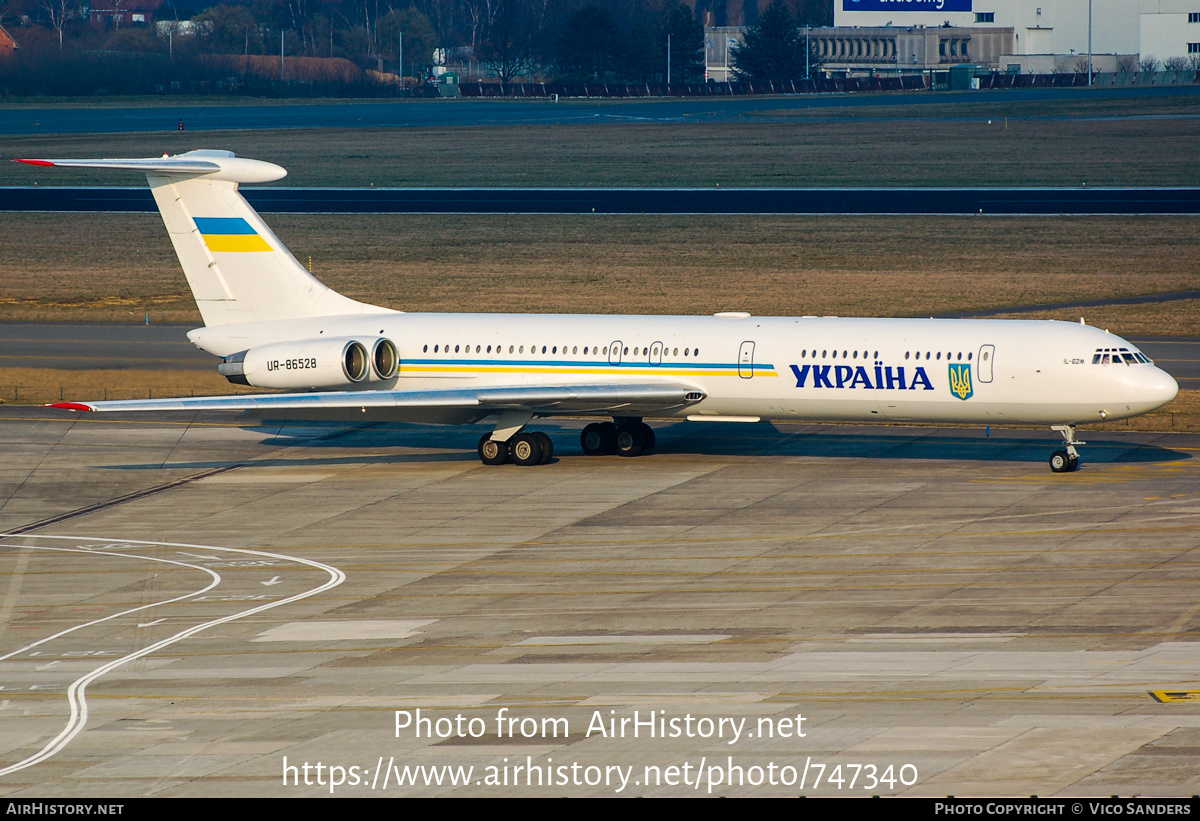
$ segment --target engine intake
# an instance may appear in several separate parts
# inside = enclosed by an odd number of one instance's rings
[[[390,339],[380,338],[375,341],[372,351],[372,367],[374,379],[379,380],[386,380],[395,377],[398,372],[400,361],[397,347]]]

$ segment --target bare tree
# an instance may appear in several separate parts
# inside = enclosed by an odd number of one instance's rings
[[[63,48],[64,31],[67,21],[73,17],[77,8],[77,0],[39,0],[39,6],[47,15],[53,28],[58,36],[60,52]]]
[[[1161,67],[1160,62],[1152,55],[1148,54],[1142,57],[1138,65],[1138,70],[1143,73],[1153,73],[1159,71]]]
[[[1117,57],[1116,66],[1118,72],[1132,72],[1136,71],[1138,67],[1138,63],[1135,55],[1121,55]]]
[[[470,27],[470,45],[473,53],[478,53],[481,42],[488,37],[505,0],[465,0],[465,11]]]
[[[533,13],[526,3],[515,0],[493,0],[496,15],[489,30],[487,39],[481,44],[480,57],[501,82],[509,83],[518,77],[533,74],[532,36],[534,24]]]
[[[1163,68],[1168,71],[1178,72],[1187,70],[1189,66],[1187,58],[1180,56],[1174,56],[1163,60]]]

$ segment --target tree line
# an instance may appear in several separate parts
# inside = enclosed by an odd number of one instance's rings
[[[0,21],[19,43],[15,56],[0,62],[0,93],[21,95],[106,93],[225,92],[260,94],[387,94],[421,82],[435,63],[462,66],[476,77],[509,83],[534,81],[695,83],[705,81],[705,23],[728,23],[732,0],[576,0],[227,0],[211,6],[203,0],[0,0]],[[756,0],[742,0],[735,21],[755,23],[734,62],[748,79],[778,78],[780,59],[768,60],[766,75],[751,35],[764,30],[769,47],[795,48],[798,25],[831,23],[831,0],[777,0],[760,12]],[[773,31],[781,19],[793,34],[781,38]],[[791,65],[804,65],[802,53],[791,56]],[[345,67],[332,71],[329,59],[333,58]]]

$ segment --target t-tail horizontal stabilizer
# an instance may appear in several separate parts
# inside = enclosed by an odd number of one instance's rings
[[[274,182],[286,176],[285,169],[271,163],[235,156],[231,151],[197,150],[174,156],[134,159],[23,159],[17,161],[38,166],[139,171],[144,172],[206,326],[342,315],[358,315],[391,311],[344,297],[316,279],[297,261],[237,190],[240,183]]]

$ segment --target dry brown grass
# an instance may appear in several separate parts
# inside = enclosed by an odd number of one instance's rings
[[[994,318],[1035,319],[1052,319],[1077,322],[1081,315],[1089,325],[1106,329],[1123,336],[1136,335],[1170,337],[1193,337],[1200,334],[1200,300],[1178,300],[1169,302],[1065,309],[1014,314],[997,313]]]
[[[182,370],[80,370],[13,368],[0,368],[0,401],[11,404],[44,404],[66,400],[86,401],[216,395],[253,392],[262,393],[261,389],[237,388],[217,373],[215,367],[210,371]]]
[[[1200,106],[1193,94],[1185,97],[1021,103],[994,97],[972,104],[817,108],[751,113],[734,123],[592,123],[434,128],[301,129],[113,134],[10,136],[0,146],[4,157],[146,156],[201,147],[222,148],[284,165],[290,171],[282,186],[652,186],[794,187],[817,186],[1003,186],[1090,185],[1188,186],[1200,184],[1200,153],[1195,152],[1195,115]],[[0,185],[138,185],[142,178],[64,169],[41,169],[0,163]],[[587,108],[602,119],[610,106],[597,101]],[[651,102],[646,116],[657,114]]]
[[[763,315],[913,316],[1134,295],[1200,288],[1200,236],[1195,218],[1011,218],[680,216],[532,216],[276,215],[270,222],[303,263],[312,257],[314,273],[336,289],[359,299],[411,311],[703,313],[740,309]],[[149,311],[155,322],[200,322],[159,218],[152,215],[9,214],[0,221],[0,319],[124,321]],[[1089,322],[1123,334],[1194,334],[1194,302],[1084,310]],[[1076,320],[1080,311],[1064,311],[1059,318]]]

